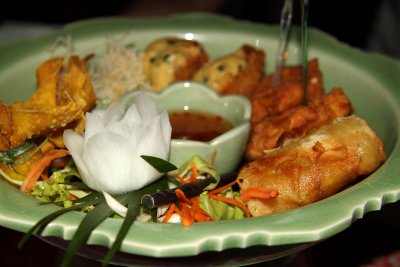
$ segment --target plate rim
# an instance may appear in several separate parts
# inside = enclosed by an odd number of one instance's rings
[[[400,157],[399,139],[398,137],[395,146],[386,162],[371,176],[352,187],[323,200],[301,208],[301,212],[309,212],[316,204],[326,206],[329,201],[346,199],[345,196],[352,192],[356,194],[363,193],[363,187],[373,188],[368,194],[369,198],[358,203],[353,209],[346,212],[345,219],[331,226],[330,231],[307,229],[306,225],[303,226],[305,230],[301,233],[297,232],[297,238],[295,242],[290,241],[290,235],[297,231],[286,232],[282,227],[278,233],[265,229],[252,229],[254,224],[266,223],[277,218],[282,223],[287,223],[287,219],[278,214],[267,217],[261,217],[246,219],[246,226],[253,230],[250,235],[247,231],[238,231],[230,236],[225,232],[226,237],[207,239],[198,237],[196,241],[191,243],[181,241],[180,246],[169,246],[165,245],[152,249],[149,244],[141,245],[132,240],[125,240],[121,249],[124,252],[154,257],[168,257],[196,255],[202,252],[211,251],[221,251],[232,247],[239,248],[244,248],[250,245],[265,245],[270,246],[314,242],[334,235],[349,227],[353,221],[361,218],[368,212],[379,209],[385,204],[395,202],[400,199],[400,183],[396,184],[397,188],[392,188],[393,184],[389,183],[385,185],[376,184],[373,177],[387,173],[394,168],[388,164]],[[63,34],[80,31],[82,27],[90,28],[96,25],[110,24],[130,26],[136,24],[155,24],[160,21],[165,22],[165,28],[169,22],[178,24],[188,20],[192,23],[199,20],[207,20],[208,24],[217,23],[216,27],[226,26],[233,27],[236,32],[245,29],[254,28],[258,32],[266,28],[277,30],[276,25],[268,25],[246,21],[238,20],[225,16],[202,13],[190,13],[150,19],[138,19],[114,17],[90,19],[72,23],[65,26],[61,30],[36,37],[26,38],[10,42],[0,43],[0,56],[8,46],[20,46],[27,42],[42,42]],[[358,58],[367,57],[383,64],[388,64],[400,70],[400,62],[386,56],[376,53],[368,53],[343,43],[331,36],[316,29],[310,29],[315,37],[321,39],[330,46],[339,46],[341,50],[347,53],[355,53]],[[57,235],[68,240],[76,227],[69,222],[69,215],[55,220],[44,232],[44,236]],[[109,219],[95,230],[87,243],[92,244],[108,246],[113,239],[109,236],[110,232],[106,229],[119,224],[113,219]],[[1,211],[0,220],[0,225],[19,231],[25,231],[34,224],[29,217],[22,217],[6,218]],[[182,231],[188,234],[192,231],[204,231],[204,224],[200,223]],[[222,221],[213,223],[221,229],[238,221]],[[285,212],[286,217],[298,217],[299,209]],[[0,184],[0,199],[4,199],[3,193],[14,194]],[[170,228],[183,227],[179,225],[160,225],[160,228],[166,231]],[[133,228],[138,227],[148,230],[148,224],[136,222]],[[55,208],[46,207],[41,213],[45,214]],[[72,213],[76,221],[82,216],[78,213]],[[400,103],[400,98],[395,98],[396,105]],[[18,192],[13,192],[23,196],[16,198],[24,198],[29,196],[24,196]],[[19,212],[12,212],[13,216],[17,216]],[[396,117],[398,121],[400,116],[398,111]],[[277,240],[278,235],[281,234],[281,239]],[[0,211],[4,209],[0,203]]]

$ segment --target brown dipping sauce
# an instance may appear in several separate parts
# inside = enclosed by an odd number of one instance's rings
[[[172,139],[182,139],[202,141],[209,141],[233,128],[233,125],[220,116],[218,115],[200,112],[180,112],[169,112],[169,117],[172,128]]]

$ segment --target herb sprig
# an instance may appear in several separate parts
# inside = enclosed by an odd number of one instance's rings
[[[93,231],[105,220],[115,214],[113,210],[109,208],[103,194],[99,192],[92,192],[84,197],[75,201],[75,205],[55,211],[38,221],[23,237],[18,244],[18,248],[22,248],[27,241],[34,235],[41,235],[49,223],[66,213],[72,211],[79,211],[89,206],[94,206],[94,208],[89,210],[81,221],[68,246],[65,253],[60,266],[63,267],[68,267],[73,257],[81,246],[86,243]],[[109,265],[116,253],[120,250],[122,243],[134,222],[141,209],[141,200],[144,195],[153,193],[159,190],[167,190],[169,178],[164,175],[163,177],[149,185],[137,190],[114,196],[121,204],[128,206],[128,211],[117,234],[114,242],[108,252],[107,252],[103,261],[103,266]],[[174,165],[162,159],[149,156],[143,156],[141,157],[162,174],[177,169]]]

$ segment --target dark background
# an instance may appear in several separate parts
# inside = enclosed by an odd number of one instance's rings
[[[238,19],[242,19],[259,22],[273,24],[279,23],[281,9],[284,0],[251,1],[239,0],[171,0],[167,1],[159,0],[107,0],[87,1],[81,0],[29,1],[24,2],[16,1],[9,1],[6,8],[1,8],[0,15],[2,22],[11,20],[37,22],[55,24],[63,24],[77,20],[102,16],[112,16],[121,15],[135,17],[144,17],[161,16],[179,12],[202,11],[228,15]],[[388,0],[349,1],[345,0],[327,1],[316,1],[310,0],[309,25],[318,28],[335,36],[340,40],[356,47],[366,48],[381,4]],[[296,24],[300,24],[300,1],[294,1],[294,16],[292,21]],[[396,0],[391,5],[398,5],[400,1]]]
[[[271,24],[278,24],[283,1],[266,0],[268,1],[214,0],[191,1],[179,0],[165,1],[159,0],[153,1],[149,0],[123,1],[119,0],[109,1],[90,1],[78,0],[62,1],[32,1],[26,2],[14,1],[8,2],[7,7],[0,10],[0,24],[17,21],[55,25],[60,25],[82,19],[106,16],[152,17],[184,12],[199,11],[209,12],[227,15],[239,19]],[[292,257],[269,262],[256,266],[323,266],[327,267],[346,266],[352,267],[370,263],[382,256],[400,255],[400,209],[399,204],[388,204],[383,207],[381,211],[367,213],[364,218],[358,220],[348,229],[335,236],[305,250]],[[399,31],[400,27],[400,0],[336,1],[314,1],[310,0],[309,25],[329,33],[345,43],[369,51],[376,51],[392,57],[400,57]],[[24,249],[20,251],[16,249],[16,244],[22,235],[17,232],[0,228],[0,253],[2,260],[1,266],[10,267],[15,266],[40,267],[58,266],[63,253],[63,251],[36,238],[32,239]],[[100,263],[82,257],[76,256],[71,266],[100,266]],[[299,1],[295,1],[293,24],[300,24],[300,8]],[[386,5],[389,11],[393,11],[393,17],[382,15],[382,5]],[[397,32],[397,36],[390,33]]]

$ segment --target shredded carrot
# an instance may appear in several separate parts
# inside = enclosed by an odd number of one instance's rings
[[[20,188],[21,192],[30,192],[40,177],[44,170],[48,167],[52,160],[63,157],[69,154],[69,151],[64,149],[60,149],[58,150],[52,150],[47,152],[42,158],[37,161],[32,165],[30,170],[24,180]]]
[[[213,221],[214,219],[204,210],[198,206],[192,206],[192,215],[196,222],[197,221]]]
[[[168,221],[171,217],[174,214],[176,205],[173,202],[169,207],[166,213],[165,212],[165,216],[163,220],[161,221],[164,223],[168,222]]]
[[[233,198],[228,198],[217,195],[210,195],[210,199],[211,198],[215,200],[218,200],[229,204],[237,206],[243,210],[245,212],[246,216],[246,217],[250,217],[250,213],[248,209],[244,204],[237,200]]]
[[[201,208],[199,201],[197,197],[193,197],[189,199],[181,189],[176,189],[175,193],[178,199],[177,204],[171,204],[166,213],[164,218],[162,222],[167,222],[174,213],[178,214],[181,218],[183,226],[187,227],[191,226],[195,222],[207,222],[212,221],[215,219]],[[215,200],[224,202],[228,204],[236,206],[242,209],[245,213],[246,218],[251,216],[249,211],[245,204],[238,200],[231,198],[223,197],[217,194],[230,187],[234,185],[237,181],[232,181],[232,182],[221,187],[208,192],[209,197]],[[194,163],[192,166],[192,174],[188,182],[192,182],[193,179],[197,180],[198,171]],[[181,177],[177,177],[178,180]]]
[[[176,196],[178,197],[179,201],[185,203],[189,205],[191,204],[191,202],[186,196],[184,192],[180,189],[176,189],[175,192]]]
[[[209,220],[209,221],[213,221],[215,219],[209,214],[208,213],[208,212],[204,210],[200,207],[200,204],[197,198],[192,198],[191,200],[192,202],[192,206],[195,211],[202,214],[210,219]]]
[[[184,179],[180,176],[175,177],[178,179],[178,180],[182,185],[186,183]]]
[[[191,172],[190,182],[196,182],[198,178],[197,177],[199,176],[197,167],[194,161],[193,163],[192,161]]]
[[[212,195],[213,195],[217,194],[230,187],[234,185],[237,181],[236,180],[223,186],[215,189],[211,191],[207,194]]]
[[[212,221],[210,217],[204,214],[201,209],[196,210],[192,209],[192,215],[193,219],[197,222],[207,222]]]
[[[174,209],[175,213],[176,213],[180,216],[182,217],[183,215],[182,211],[179,207],[175,205]]]
[[[249,188],[242,192],[240,196],[241,199],[246,202],[253,198],[256,198],[262,200],[266,200],[277,197],[279,194],[277,190],[270,190],[262,188]]]
[[[183,226],[187,227],[192,225],[194,221],[193,217],[192,217],[190,209],[187,203],[181,203],[182,215],[182,222]]]
[[[207,217],[209,221],[214,221],[214,218],[207,213],[207,212],[202,209],[200,209],[196,212],[199,213]]]
[[[201,208],[197,198],[191,198],[192,207],[191,209],[193,218],[194,216],[195,221],[202,221],[206,220],[207,221],[211,221],[212,219],[210,215],[204,210]]]
[[[208,213],[201,208],[198,201],[196,197],[188,199],[183,191],[179,189],[175,189],[175,193],[178,199],[178,203],[181,209],[179,209],[177,205],[171,204],[165,215],[165,216],[162,222],[167,222],[171,216],[175,213],[181,216],[182,220],[182,224],[186,227],[191,226],[195,222],[206,222],[214,220]]]
[[[193,197],[195,198],[192,198],[190,199],[192,206],[196,208],[200,208],[199,203],[197,199],[198,198]]]

